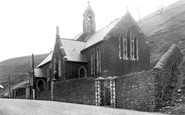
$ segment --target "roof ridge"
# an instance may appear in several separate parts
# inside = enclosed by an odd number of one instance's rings
[[[75,38],[81,34],[85,33],[84,32],[80,32],[80,33],[73,37],[72,39],[75,40],[74,38]]]
[[[116,18],[115,20],[111,22],[107,25],[103,27],[96,32],[94,33],[96,33],[101,30],[105,28],[106,27],[107,27],[115,22],[120,19],[124,17],[126,15],[119,17],[121,18]]]
[[[85,43],[84,41],[80,41],[72,39],[63,38],[59,38],[64,40],[75,41]]]
[[[50,51],[48,54],[42,61],[40,61],[40,63],[36,66],[37,69],[39,67],[43,65],[40,65],[53,51]],[[40,66],[39,66],[40,65]]]
[[[36,67],[37,69],[39,65],[50,55],[53,51],[49,51],[51,52],[47,54],[47,57],[46,55],[44,59],[43,57],[43,59]]]

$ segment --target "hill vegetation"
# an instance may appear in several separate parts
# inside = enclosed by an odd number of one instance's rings
[[[28,73],[30,70],[30,64],[31,56],[26,56],[22,57],[19,57],[10,59],[0,62],[0,83],[6,86],[6,85],[8,81],[8,76],[10,76],[11,85],[12,84],[14,84],[27,79],[29,78],[29,73]],[[46,54],[42,54],[40,55],[36,55],[34,56],[35,64],[34,62],[35,66],[35,67],[48,55]]]

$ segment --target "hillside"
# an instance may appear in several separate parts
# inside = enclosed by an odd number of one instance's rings
[[[10,59],[0,62],[0,82],[1,84],[5,84],[8,80],[8,77],[6,76],[10,76],[11,80],[10,79],[11,83],[11,84],[16,83],[23,80],[28,78],[29,77],[29,73],[28,73],[30,70],[30,62],[31,56],[26,56],[22,57],[19,57]],[[35,62],[35,66],[36,66],[48,55],[46,54],[42,54],[40,55],[36,55],[34,56]]]
[[[180,68],[181,74],[178,80],[178,86],[179,88],[183,86],[184,85],[185,87],[185,82],[184,78],[185,74],[185,2],[184,0],[180,0],[176,2],[175,3],[165,7],[161,10],[159,10],[143,18],[137,22],[139,26],[145,35],[146,35],[148,43],[149,43],[151,56],[150,58],[151,64],[151,69],[160,58],[169,48],[172,44],[176,43],[179,47],[184,56],[183,62],[181,64],[179,68]],[[183,81],[184,79],[184,83],[183,85]]]
[[[165,7],[161,10],[159,10],[143,18],[137,22],[139,26],[147,37],[148,42],[149,42],[151,54],[151,67],[155,64],[158,59],[165,53],[172,44],[177,43],[177,44],[180,43],[179,45],[182,52],[183,53],[185,53],[185,32],[184,34],[185,26],[185,2],[184,0],[180,0],[175,3],[171,5]]]

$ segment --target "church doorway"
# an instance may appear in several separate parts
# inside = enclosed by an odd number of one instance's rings
[[[37,79],[37,84],[36,84],[38,92],[39,91],[41,91],[45,90],[45,81],[43,79],[39,79],[38,81]]]
[[[80,68],[78,72],[79,76],[79,78],[87,77],[86,76],[86,70],[83,66],[81,67]]]

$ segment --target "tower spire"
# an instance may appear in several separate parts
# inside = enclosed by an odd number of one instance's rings
[[[57,26],[56,29],[56,38],[60,38],[59,31],[59,26]]]

